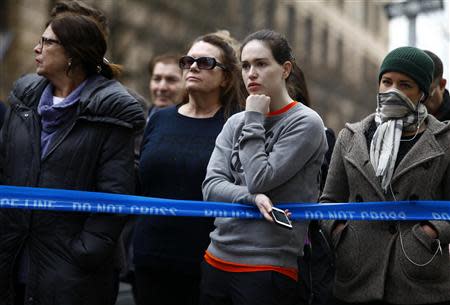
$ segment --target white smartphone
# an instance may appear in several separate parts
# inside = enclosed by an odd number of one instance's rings
[[[285,212],[285,211],[275,207],[272,207],[271,215],[275,222],[277,224],[286,228],[291,229],[293,228],[291,222]]]

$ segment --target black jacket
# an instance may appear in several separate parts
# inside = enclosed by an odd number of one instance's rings
[[[439,121],[443,121],[450,120],[450,99],[449,92],[446,88],[443,95],[443,100],[441,105],[436,115],[435,116]]]
[[[81,94],[76,116],[60,128],[50,146],[46,155],[41,158],[41,121],[37,111],[40,96],[48,83],[46,79],[33,74],[25,76],[17,81],[9,98],[10,105],[1,134],[0,163],[2,184],[11,185],[119,193],[132,193],[134,189],[134,158],[133,153],[134,133],[146,123],[141,106],[118,82],[99,77],[88,83]],[[16,275],[17,258],[22,249],[27,249],[30,259],[25,304],[59,305],[72,304],[113,304],[116,242],[126,220],[125,216],[113,215],[15,210],[0,210],[0,304],[11,305],[14,294],[13,282]]]

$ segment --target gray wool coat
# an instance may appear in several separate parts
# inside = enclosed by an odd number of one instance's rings
[[[331,234],[336,225],[336,220],[322,221],[323,228],[330,240],[336,256],[335,297],[348,302],[367,302],[379,300],[396,304],[423,304],[450,301],[450,261],[449,257],[450,221],[427,221],[438,233],[438,239],[433,239],[422,230],[420,222],[408,221],[346,221],[344,230],[335,234]],[[427,119],[427,128],[415,144],[397,166],[392,179],[392,190],[397,200],[450,200],[450,124],[441,122],[429,115]],[[365,133],[375,116],[371,115],[360,122],[347,125],[339,134],[332,158],[325,187],[320,202],[348,202],[393,201],[392,192],[385,194],[370,162]],[[440,243],[442,250],[432,259]],[[421,268],[412,263],[423,264],[432,261]]]

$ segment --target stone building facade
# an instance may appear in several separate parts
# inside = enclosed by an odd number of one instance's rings
[[[227,29],[239,40],[257,29],[272,28],[284,34],[292,44],[297,61],[305,72],[314,108],[322,115],[326,124],[338,132],[346,121],[355,121],[374,111],[377,85],[377,70],[381,60],[388,50],[388,21],[383,8],[388,0],[317,0],[313,1],[297,0],[191,0],[187,1],[147,0],[84,0],[103,10],[109,18],[110,30],[108,58],[124,66],[123,83],[148,97],[147,61],[154,55],[169,51],[183,53],[188,49],[190,41],[202,34],[220,29]],[[42,32],[50,10],[56,0],[1,0],[0,5],[0,99],[5,100],[13,82],[22,74],[35,71],[33,49]]]

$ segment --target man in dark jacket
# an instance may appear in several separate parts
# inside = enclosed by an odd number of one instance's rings
[[[432,59],[435,67],[433,78],[430,90],[430,96],[425,104],[430,114],[431,114],[441,121],[450,120],[450,100],[449,91],[445,88],[447,81],[443,76],[443,66],[442,62],[438,56],[431,51],[425,50],[424,52]]]

